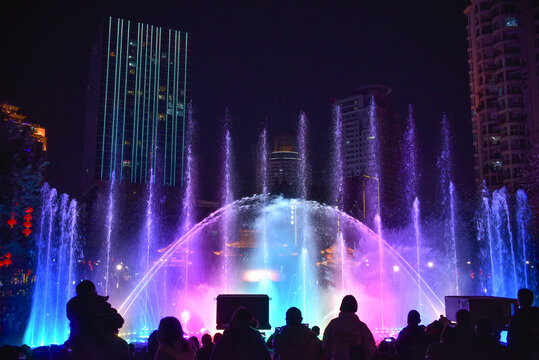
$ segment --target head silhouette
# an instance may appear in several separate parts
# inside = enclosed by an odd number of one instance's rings
[[[520,307],[523,308],[528,308],[532,306],[534,296],[532,291],[528,289],[524,288],[523,288],[518,291],[518,302]]]
[[[354,296],[352,295],[346,295],[343,299],[341,303],[340,310],[342,312],[350,313],[354,313],[357,312],[358,306],[357,302]]]
[[[249,310],[244,307],[241,307],[237,308],[232,317],[231,322],[231,327],[247,327],[251,325],[252,317],[253,319],[252,314]]]
[[[320,327],[318,326],[313,326],[312,328],[312,332],[314,332],[317,336],[320,335]]]
[[[204,334],[201,339],[202,345],[205,347],[211,346],[213,345],[212,340],[212,338],[210,334]]]
[[[175,342],[183,337],[183,330],[181,326],[180,322],[177,318],[173,317],[166,317],[161,320],[159,325],[158,334],[158,338],[160,343],[167,345],[171,345]]]
[[[407,321],[408,325],[417,326],[421,321],[420,315],[418,311],[414,310],[411,310],[408,314]]]
[[[214,344],[216,344],[220,341],[223,336],[223,334],[221,333],[215,333],[213,339]]]
[[[97,295],[96,289],[94,284],[92,281],[88,280],[83,280],[78,284],[76,288],[76,292],[77,296],[85,297],[86,296],[92,296]]]
[[[457,326],[470,326],[471,322],[471,317],[469,311],[465,310],[466,309],[462,309],[458,311],[457,310],[456,316]]]
[[[300,325],[302,321],[303,320],[301,311],[297,308],[296,307],[292,307],[287,310],[286,315],[286,324],[289,325]]]

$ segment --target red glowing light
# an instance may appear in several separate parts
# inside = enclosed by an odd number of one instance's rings
[[[7,267],[12,264],[12,259],[11,261],[12,254],[8,252],[3,256],[0,259],[0,267],[5,266]]]
[[[22,233],[26,236],[24,237],[28,237],[31,233],[32,231],[28,228],[26,228],[22,230]]]
[[[32,219],[33,217],[29,213],[27,214],[22,218],[27,221],[33,220]]]
[[[13,218],[10,218],[7,222],[11,229],[12,227],[13,229],[14,225],[18,222]]]
[[[26,213],[30,213],[33,212],[33,208],[31,207],[29,207],[24,210]]]
[[[30,228],[32,225],[33,224],[28,221],[27,221],[23,223],[23,226],[26,228]]]

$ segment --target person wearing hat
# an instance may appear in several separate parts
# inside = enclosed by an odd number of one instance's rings
[[[343,299],[340,308],[339,316],[331,321],[325,329],[323,337],[322,345],[325,355],[332,360],[350,360],[350,348],[362,347],[365,360],[372,360],[377,351],[373,335],[365,323],[360,320],[356,314],[358,307],[355,297],[351,295],[346,295]]]

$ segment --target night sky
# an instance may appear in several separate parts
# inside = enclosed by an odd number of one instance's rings
[[[368,84],[383,84],[392,88],[391,98],[403,119],[409,102],[415,106],[425,173],[432,173],[440,142],[438,125],[443,112],[447,112],[455,138],[455,175],[461,189],[473,190],[473,170],[464,9],[469,2],[464,0],[436,1],[406,1],[392,0],[332,2],[260,1],[245,2],[205,1],[26,1],[22,0],[3,3],[0,36],[0,99],[19,105],[31,121],[43,125],[47,132],[50,164],[47,176],[50,183],[62,192],[79,195],[79,181],[81,176],[86,94],[90,50],[96,40],[101,19],[110,15],[190,32],[192,39],[192,95],[200,142],[199,160],[203,179],[216,179],[215,160],[219,155],[216,150],[219,139],[219,121],[228,105],[233,119],[233,134],[243,194],[254,191],[254,152],[258,135],[263,123],[267,122],[271,133],[294,130],[300,109],[305,111],[310,119],[312,156],[319,164],[327,160],[332,99],[349,95],[354,88]]]

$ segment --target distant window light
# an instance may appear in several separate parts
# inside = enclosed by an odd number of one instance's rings
[[[516,18],[514,17],[509,17],[505,18],[505,26],[508,27],[518,27],[518,23]]]
[[[114,51],[111,51],[110,54],[111,57],[115,57],[116,55]]]

